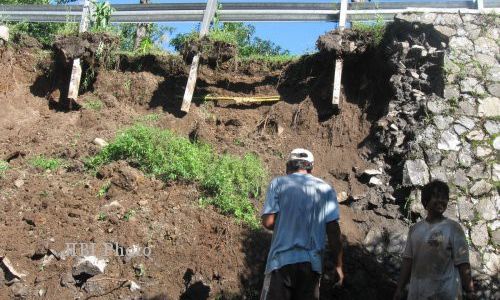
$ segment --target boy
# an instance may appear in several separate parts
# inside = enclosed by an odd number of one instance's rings
[[[434,180],[423,187],[422,194],[422,203],[428,214],[426,218],[412,226],[409,231],[407,242],[403,255],[403,260],[401,273],[396,291],[393,299],[401,299],[401,293],[406,284],[410,280],[408,296],[408,300],[433,299],[448,300],[463,299],[462,288],[465,292],[465,299],[473,299],[473,286],[469,261],[468,246],[463,230],[458,223],[443,216],[449,202],[449,189],[446,183],[438,180]]]

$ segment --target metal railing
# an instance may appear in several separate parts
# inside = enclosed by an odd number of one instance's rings
[[[220,21],[227,22],[247,21],[251,22],[266,21],[323,21],[338,22],[340,3],[273,3],[257,2],[255,3],[223,3],[218,12]],[[471,12],[490,11],[499,12],[500,0],[475,1],[429,1],[419,2],[415,1],[399,2],[379,2],[349,3],[347,13],[347,20],[372,20],[376,15],[390,21],[395,14],[406,12]],[[183,21],[200,22],[202,18],[207,3],[164,3],[160,4],[120,4],[112,5],[114,11],[111,17],[111,22],[116,23],[158,22]],[[0,5],[0,21],[58,22],[80,22],[83,6],[79,5]]]

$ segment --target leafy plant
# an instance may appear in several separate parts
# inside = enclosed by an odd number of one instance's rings
[[[101,198],[105,196],[111,186],[111,182],[106,182],[99,190],[97,194],[97,197]]]
[[[94,2],[95,6],[94,11],[92,16],[94,20],[92,24],[92,31],[107,31],[109,28],[109,22],[112,14],[114,10],[111,6],[109,2],[105,1],[102,1],[98,2]]]
[[[129,210],[128,210],[125,214],[123,218],[125,221],[129,221],[131,217],[133,217],[136,213],[136,211],[132,209],[131,209]]]
[[[0,160],[0,178],[1,178],[6,174],[4,173],[8,170],[9,166],[8,162],[4,161],[5,160]]]
[[[30,160],[30,164],[34,167],[44,170],[49,170],[53,171],[59,169],[59,168],[64,166],[65,164],[64,160],[56,158],[48,158],[42,155],[40,155],[35,157]]]
[[[100,212],[98,216],[98,221],[105,221],[107,218],[107,214],[103,212]]]
[[[166,181],[175,180],[180,180],[199,183],[209,203],[219,208],[222,213],[232,215],[241,220],[253,225],[257,224],[254,208],[248,198],[258,198],[267,175],[260,160],[254,155],[248,154],[242,158],[229,155],[217,155],[209,145],[197,142],[192,143],[186,138],[177,136],[168,130],[163,130],[141,124],[137,124],[120,133],[115,140],[94,157],[89,158],[86,162],[86,167],[94,169],[104,164],[118,160],[127,160],[137,166],[146,173],[151,174]]]

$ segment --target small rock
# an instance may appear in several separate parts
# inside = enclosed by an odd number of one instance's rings
[[[414,71],[410,71],[410,74],[413,78],[418,79],[419,78],[419,74],[418,73]]]
[[[448,181],[445,169],[442,167],[433,167],[435,168],[431,168],[430,175],[431,180],[435,180],[436,179],[446,182],[448,182]]]
[[[9,41],[9,28],[6,26],[0,25],[0,40],[4,40],[2,41],[7,42]]]
[[[413,185],[422,186],[429,182],[429,173],[428,168],[424,160],[420,159],[415,160],[406,160],[403,171],[403,185]]]
[[[471,230],[471,237],[472,243],[478,247],[484,247],[488,245],[488,241],[489,239],[488,234],[487,227],[485,223],[479,223],[481,224],[474,225]]]
[[[489,252],[485,253],[483,257],[483,261],[485,266],[485,273],[489,276],[498,276],[500,273],[500,256],[494,253],[487,253]]]
[[[465,127],[469,130],[470,130],[475,127],[475,122],[474,120],[470,118],[465,116],[461,116],[456,122],[456,123],[461,125]]]
[[[348,198],[348,196],[346,192],[343,191],[337,194],[337,199],[339,203],[341,203],[347,200]]]
[[[38,292],[39,297],[43,297],[45,295],[46,291],[44,289],[40,289]]]
[[[433,121],[436,126],[439,130],[444,130],[448,128],[453,121],[453,118],[449,117],[450,116],[436,115],[433,119]]]
[[[73,267],[72,273],[73,277],[77,277],[84,274],[90,277],[103,273],[105,269],[107,264],[107,260],[101,259],[96,258],[98,257],[92,256],[85,256],[78,261]]]
[[[278,125],[277,128],[277,135],[280,136],[283,134],[284,130],[284,128],[280,125]]]
[[[467,134],[467,139],[471,141],[480,141],[484,140],[485,136],[484,132],[483,132],[480,130],[474,130]]]
[[[453,170],[457,168],[458,164],[458,154],[455,152],[448,152],[445,158],[441,161],[441,165],[449,169],[451,169]]]
[[[16,283],[15,283],[10,287],[12,292],[16,298],[18,298],[25,299],[28,295],[29,291],[27,286],[23,283],[18,282]]]
[[[374,185],[382,185],[383,183],[379,178],[375,177],[371,177],[369,181],[369,184]]]
[[[104,206],[104,207],[113,208],[123,208],[123,206],[116,200],[113,201],[105,205]]]
[[[478,212],[482,219],[489,221],[495,220],[497,217],[497,212],[493,198],[487,197],[480,199],[476,207],[477,212]]]
[[[484,127],[489,135],[494,135],[500,132],[500,122],[488,120],[484,123]]]
[[[101,148],[101,149],[109,145],[110,144],[103,139],[101,138],[95,138],[93,141],[93,143]]]
[[[500,150],[500,136],[499,136],[495,138],[493,142],[493,146],[495,150]]]
[[[470,77],[463,79],[460,83],[460,90],[462,93],[466,93],[481,94],[479,95],[485,94],[485,90],[483,86],[479,83],[477,79]]]
[[[22,187],[24,184],[24,180],[20,179],[18,179],[14,181],[14,185],[18,188]]]
[[[440,98],[433,98],[435,99],[428,100],[427,103],[427,109],[432,113],[436,115],[441,114],[449,109],[449,106],[445,100]]]
[[[465,173],[462,169],[458,169],[455,173],[454,181],[455,185],[456,185],[464,189],[468,187],[469,182],[470,182]]]
[[[433,166],[439,164],[439,163],[441,160],[441,153],[438,149],[432,148],[434,149],[427,149],[423,150],[425,151],[426,160],[429,166]]]
[[[467,128],[459,124],[455,124],[453,127],[454,131],[459,135],[461,135],[465,133],[466,131],[467,133]]]
[[[459,147],[461,143],[457,135],[454,133],[450,131],[444,131],[442,134],[438,143],[438,149],[443,150],[452,151],[456,151],[460,150],[460,147]]]
[[[496,163],[494,163],[492,167],[492,180],[496,182],[499,181],[500,181],[500,164]]]
[[[461,165],[465,167],[469,167],[473,162],[472,153],[468,151],[471,151],[469,150],[465,150],[465,146],[460,153],[459,152],[458,158]]]
[[[365,169],[363,173],[369,176],[381,175],[383,173],[379,170],[373,169],[367,169],[366,171]]]
[[[468,201],[466,197],[459,197],[457,201],[457,206],[460,220],[465,221],[470,221],[474,219],[474,204],[469,201]]]
[[[485,194],[491,191],[492,187],[492,185],[487,182],[488,181],[482,180],[478,182],[477,182],[472,186],[470,190],[470,194],[474,196],[480,196]]]
[[[492,231],[492,235],[491,238],[493,242],[497,247],[500,246],[500,229],[499,229]]]
[[[479,101],[480,103],[478,107],[478,114],[479,116],[488,117],[495,117],[500,116],[500,99],[496,97],[487,97],[489,98],[481,99]]]
[[[467,176],[473,179],[473,180],[484,179],[489,179],[490,176],[487,167],[483,164],[477,164],[473,166],[472,166],[467,174]]]
[[[479,157],[485,157],[491,154],[492,152],[493,151],[489,148],[484,147],[482,146],[478,146],[476,149],[476,155]]]
[[[130,281],[125,285],[129,287],[130,291],[134,292],[140,290],[141,288],[138,284],[133,281]]]
[[[495,97],[500,97],[500,83],[492,83],[487,85],[487,89],[490,94]]]

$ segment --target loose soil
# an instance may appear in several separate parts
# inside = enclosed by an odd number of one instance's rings
[[[23,281],[27,285],[27,299],[39,298],[39,291],[43,289],[45,299],[257,299],[263,278],[263,269],[272,234],[264,230],[253,230],[218,212],[216,208],[199,206],[200,194],[195,184],[162,182],[146,176],[123,161],[111,164],[96,174],[84,170],[83,159],[100,151],[92,142],[97,136],[110,142],[119,130],[138,122],[169,129],[181,135],[211,143],[218,152],[239,155],[249,152],[257,153],[272,176],[283,174],[287,152],[296,147],[309,148],[315,155],[315,174],[334,186],[339,194],[344,192],[351,197],[368,193],[368,187],[357,179],[364,169],[378,167],[368,164],[371,125],[378,117],[384,105],[372,106],[377,92],[365,93],[369,72],[346,77],[342,109],[336,114],[330,107],[333,58],[326,54],[307,55],[296,62],[272,68],[257,64],[236,65],[221,72],[211,66],[201,66],[195,99],[189,114],[183,115],[179,109],[188,68],[180,58],[165,56],[121,57],[119,67],[113,70],[101,69],[91,89],[80,97],[79,104],[99,99],[105,106],[99,110],[81,107],[77,110],[67,110],[59,101],[62,84],[51,72],[52,54],[28,47],[11,46],[0,51],[0,154],[0,158],[9,160],[10,167],[0,182],[0,256],[7,256],[18,271],[27,274]],[[395,286],[380,264],[363,250],[361,243],[370,227],[383,226],[384,218],[341,205],[341,226],[345,239],[346,286],[335,290],[330,262],[322,283],[322,299],[387,299]],[[110,242],[123,247],[151,247],[150,257],[109,257],[105,274],[93,277],[80,287],[72,282],[71,269],[77,258],[54,259],[42,267],[43,258],[53,252],[60,254],[71,242],[102,243]],[[240,96],[264,96],[280,94],[283,100],[272,104],[232,104],[200,101],[205,94]],[[65,159],[66,167],[52,172],[35,169],[29,162],[35,155]],[[12,299],[15,290],[0,275],[0,299]],[[142,290],[133,292],[121,280],[134,280]],[[346,65],[347,70],[356,70],[363,61],[352,62]],[[99,191],[107,185],[111,186],[105,196],[99,196]],[[255,202],[257,211],[263,205]]]

